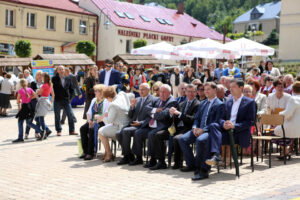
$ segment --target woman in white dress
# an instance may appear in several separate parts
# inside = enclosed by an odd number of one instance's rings
[[[110,105],[107,113],[105,113],[103,121],[104,121],[106,125],[100,128],[98,134],[99,132],[99,137],[105,149],[104,163],[105,162],[109,162],[114,159],[109,145],[108,138],[115,138],[116,134],[117,131],[121,130],[121,129],[129,124],[129,121],[128,112],[130,108],[130,101],[133,97],[134,99],[134,94],[130,93],[121,92],[117,94],[116,93],[115,89],[113,86],[109,86],[104,90],[103,95],[111,104]]]

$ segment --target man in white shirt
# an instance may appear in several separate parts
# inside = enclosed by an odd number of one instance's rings
[[[30,73],[29,70],[25,69],[27,70],[24,70],[24,76],[28,83],[29,86],[30,84],[30,83],[34,81],[34,79]]]
[[[175,73],[172,74],[170,78],[170,82],[172,87],[173,93],[173,97],[176,98],[179,96],[178,91],[178,87],[183,81],[183,76],[180,72],[180,68],[178,67],[177,66],[174,70]]]
[[[99,75],[99,83],[107,86],[116,85],[116,86],[120,85],[121,81],[121,73],[117,70],[113,69],[113,61],[109,59],[106,59],[105,62],[105,70],[102,70]]]

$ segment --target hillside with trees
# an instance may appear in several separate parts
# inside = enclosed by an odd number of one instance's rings
[[[232,32],[232,22],[240,15],[252,8],[261,3],[266,3],[271,2],[276,0],[134,0],[134,3],[143,4],[148,3],[155,2],[165,7],[173,9],[177,9],[178,2],[184,2],[185,12],[192,16],[203,23],[211,27],[214,27],[217,32],[223,32],[223,27],[225,24],[227,28],[227,32]]]

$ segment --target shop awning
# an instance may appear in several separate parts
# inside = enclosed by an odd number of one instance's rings
[[[15,66],[29,66],[32,60],[32,58],[0,58],[0,67]]]
[[[154,57],[150,55],[139,55],[125,54],[121,54],[116,56],[112,59],[116,62],[122,61],[121,62],[125,63],[123,64],[132,65],[141,65],[139,64],[147,65],[164,64],[168,64],[170,63],[166,60],[161,60],[157,59]]]
[[[89,57],[84,54],[38,54],[37,56],[32,59],[35,60],[52,60],[54,65],[65,65],[80,66],[95,65],[95,62]]]

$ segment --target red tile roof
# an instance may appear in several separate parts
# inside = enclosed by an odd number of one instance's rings
[[[70,0],[0,0],[1,1],[11,2],[14,3],[27,5],[34,6],[42,7],[47,8],[61,10],[71,12],[80,13],[78,14],[95,15],[81,8],[75,3]]]
[[[155,7],[136,4],[111,0],[92,0],[96,6],[106,14],[111,20],[114,24],[118,26],[151,31],[170,34],[201,38],[208,38],[216,40],[223,40],[223,35],[209,28],[209,27],[185,13],[183,15],[179,14],[176,14],[177,10],[170,9],[166,8]],[[165,24],[160,24],[155,18],[167,19],[174,25],[172,26]],[[140,14],[145,16],[152,21],[150,22],[146,22],[140,18]],[[126,18],[121,18],[114,12],[117,11],[122,12]],[[136,19],[133,20],[127,18],[124,12],[128,13]],[[230,41],[228,38],[225,40]]]

